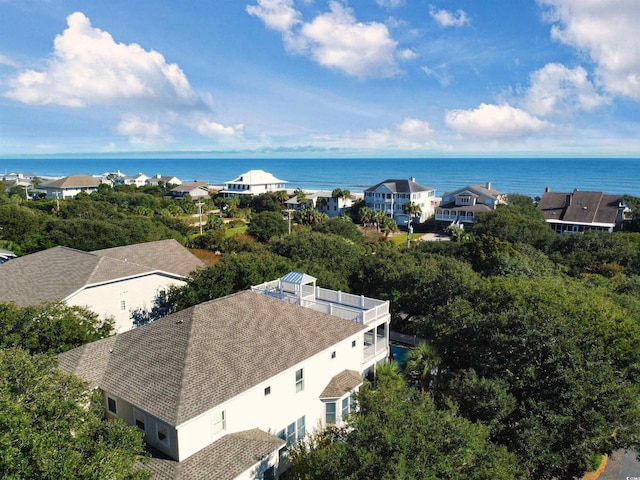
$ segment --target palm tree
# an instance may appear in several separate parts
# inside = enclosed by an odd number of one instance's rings
[[[421,207],[417,204],[412,202],[407,202],[403,204],[403,213],[410,216],[410,217],[414,217],[418,215],[421,211]]]
[[[428,392],[432,380],[433,370],[437,368],[440,363],[440,359],[434,348],[425,342],[420,342],[414,349],[410,350],[407,356],[407,362],[405,367],[406,371],[409,375],[417,375],[422,386],[423,391]]]
[[[380,231],[380,229],[383,223],[385,218],[387,218],[387,216],[383,210],[381,209],[377,209],[373,211],[373,220],[375,221],[377,230]]]
[[[364,227],[365,226],[369,224],[373,221],[373,211],[370,207],[362,206],[364,207],[360,208],[359,213],[360,219]]]
[[[306,194],[305,193],[302,189],[298,188],[293,193],[297,198],[298,205],[299,204],[306,204],[307,200]]]

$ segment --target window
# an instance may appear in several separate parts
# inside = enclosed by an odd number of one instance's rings
[[[120,303],[120,307],[122,311],[125,311],[126,309],[126,300],[121,300]]]
[[[343,420],[349,415],[350,411],[350,406],[349,397],[345,397],[347,398],[342,399],[342,418]]]
[[[218,414],[214,415],[213,424],[213,433],[216,434],[220,432],[221,431],[225,430],[226,426],[225,410],[218,413]]]
[[[296,392],[301,392],[304,388],[303,368],[296,371]]]
[[[352,343],[352,348],[356,347],[356,340],[353,340]]]
[[[325,404],[325,422],[327,425],[334,424],[336,421],[336,403],[334,402],[329,402]]]
[[[146,417],[144,413],[135,409],[134,410],[134,422],[137,428],[144,432],[146,429]]]
[[[298,441],[302,440],[305,436],[306,435],[305,420],[305,416],[304,416],[300,418],[299,418],[296,423],[297,435],[297,439]]]
[[[108,396],[107,399],[107,408],[109,412],[115,415],[117,415],[117,404],[116,399]]]
[[[266,396],[270,395],[271,391],[271,387],[269,386],[267,386],[264,390],[264,395]]]
[[[335,359],[336,357],[336,351],[332,351],[331,355],[331,359]]]
[[[158,442],[166,446],[169,446],[169,429],[167,425],[157,420],[156,425],[156,437]]]
[[[288,447],[295,444],[296,442],[296,426],[295,422],[294,422],[287,427],[286,432],[286,437],[287,447]]]
[[[263,480],[275,480],[275,467],[273,466],[268,467],[263,473]]]

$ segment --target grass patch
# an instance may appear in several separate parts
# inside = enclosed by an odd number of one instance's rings
[[[226,229],[225,238],[228,238],[233,236],[237,234],[241,234],[246,233],[248,227],[247,225],[243,225],[243,226],[234,227]]]

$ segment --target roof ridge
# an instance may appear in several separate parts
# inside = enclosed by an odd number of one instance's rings
[[[180,386],[177,395],[178,405],[174,412],[174,418],[172,418],[172,424],[177,425],[179,419],[181,418],[183,409],[186,408],[185,404],[182,400],[184,393],[188,388],[186,371],[188,362],[190,364],[191,354],[196,347],[195,342],[191,340],[194,335],[196,306],[197,308],[201,303],[183,311],[185,314],[189,311],[188,315],[189,325],[189,330],[186,338],[186,342],[187,347],[182,358],[182,363],[180,371]],[[177,321],[184,323],[184,318]]]

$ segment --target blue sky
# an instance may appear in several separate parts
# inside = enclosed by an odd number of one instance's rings
[[[0,156],[89,153],[113,155],[152,152],[209,152],[213,155],[293,157],[321,156],[455,156],[640,156],[640,9],[636,0],[307,0],[108,0],[0,0]]]

